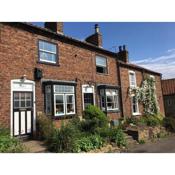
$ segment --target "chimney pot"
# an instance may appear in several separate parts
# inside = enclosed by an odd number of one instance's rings
[[[95,33],[99,33],[99,25],[97,24],[95,24]]]
[[[123,51],[122,50],[122,46],[119,46],[119,52]]]
[[[123,49],[125,52],[126,48],[126,45],[123,45]]]

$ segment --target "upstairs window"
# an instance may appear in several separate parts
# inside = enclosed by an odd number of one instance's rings
[[[136,87],[136,75],[134,71],[129,71],[129,75],[130,87]]]
[[[98,73],[107,74],[107,59],[105,57],[97,56],[96,57],[96,72]]]
[[[55,64],[57,61],[57,45],[55,44],[40,40],[39,41],[39,61],[44,62],[51,63]]]

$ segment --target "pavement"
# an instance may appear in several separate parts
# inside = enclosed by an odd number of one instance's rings
[[[42,141],[32,140],[26,140],[28,141],[24,141],[23,143],[26,149],[26,152],[31,153],[46,153],[47,151],[46,147]]]
[[[175,153],[175,135],[171,136],[170,136],[166,138],[162,138],[162,139],[155,142],[152,142],[146,143],[142,145],[141,144],[136,146],[133,148],[128,150],[127,153]]]

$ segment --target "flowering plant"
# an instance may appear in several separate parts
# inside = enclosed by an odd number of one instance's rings
[[[144,114],[146,115],[150,115],[157,114],[159,110],[157,102],[157,99],[155,89],[155,80],[153,78],[147,77],[142,81],[141,87],[130,87],[129,90],[129,95],[130,97],[135,96],[139,103],[142,103],[144,108]]]

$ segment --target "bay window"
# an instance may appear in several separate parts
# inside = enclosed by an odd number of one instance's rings
[[[51,115],[56,117],[69,115],[74,114],[75,114],[75,89],[74,85],[67,85],[51,84],[47,84],[49,85],[45,85],[45,111],[47,115]]]
[[[118,111],[119,109],[119,97],[118,90],[116,89],[101,89],[100,92],[100,97],[101,107],[103,111],[107,110],[108,111]]]
[[[75,101],[74,86],[64,85],[54,85],[54,115],[57,116],[66,115],[75,114]]]

